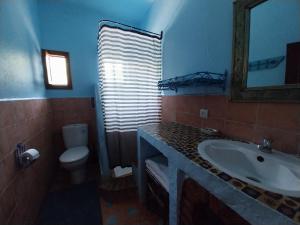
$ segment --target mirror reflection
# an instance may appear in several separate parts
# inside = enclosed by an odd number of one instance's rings
[[[267,0],[251,9],[250,14],[250,26],[249,49],[248,73],[247,80],[247,87],[252,87],[275,86],[300,83],[300,0]]]

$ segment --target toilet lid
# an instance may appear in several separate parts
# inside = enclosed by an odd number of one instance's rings
[[[64,152],[59,158],[60,162],[65,163],[69,163],[80,160],[86,157],[89,153],[89,151],[87,147],[85,146],[79,146],[81,147],[77,147],[71,148]]]

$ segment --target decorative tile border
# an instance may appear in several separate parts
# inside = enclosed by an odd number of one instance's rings
[[[236,189],[257,200],[263,204],[277,211],[293,220],[295,223],[300,224],[300,198],[289,197],[263,190],[233,177],[215,168],[212,164],[200,157],[197,150],[198,144],[203,141],[209,139],[217,139],[225,137],[209,136],[201,132],[200,129],[175,123],[162,123],[143,127],[143,130],[157,139],[166,143],[195,163],[226,182],[232,185]]]

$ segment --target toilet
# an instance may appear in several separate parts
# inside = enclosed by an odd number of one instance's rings
[[[85,170],[86,164],[89,154],[89,150],[87,146],[88,140],[88,128],[87,124],[73,124],[62,127],[63,137],[64,143],[67,150],[59,156],[60,165],[71,173],[71,180],[73,184],[77,184],[82,183],[85,179]]]

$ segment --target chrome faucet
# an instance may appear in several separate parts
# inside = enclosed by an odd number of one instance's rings
[[[261,151],[267,153],[272,153],[272,140],[265,138],[264,138],[261,145],[257,145],[257,148]]]

